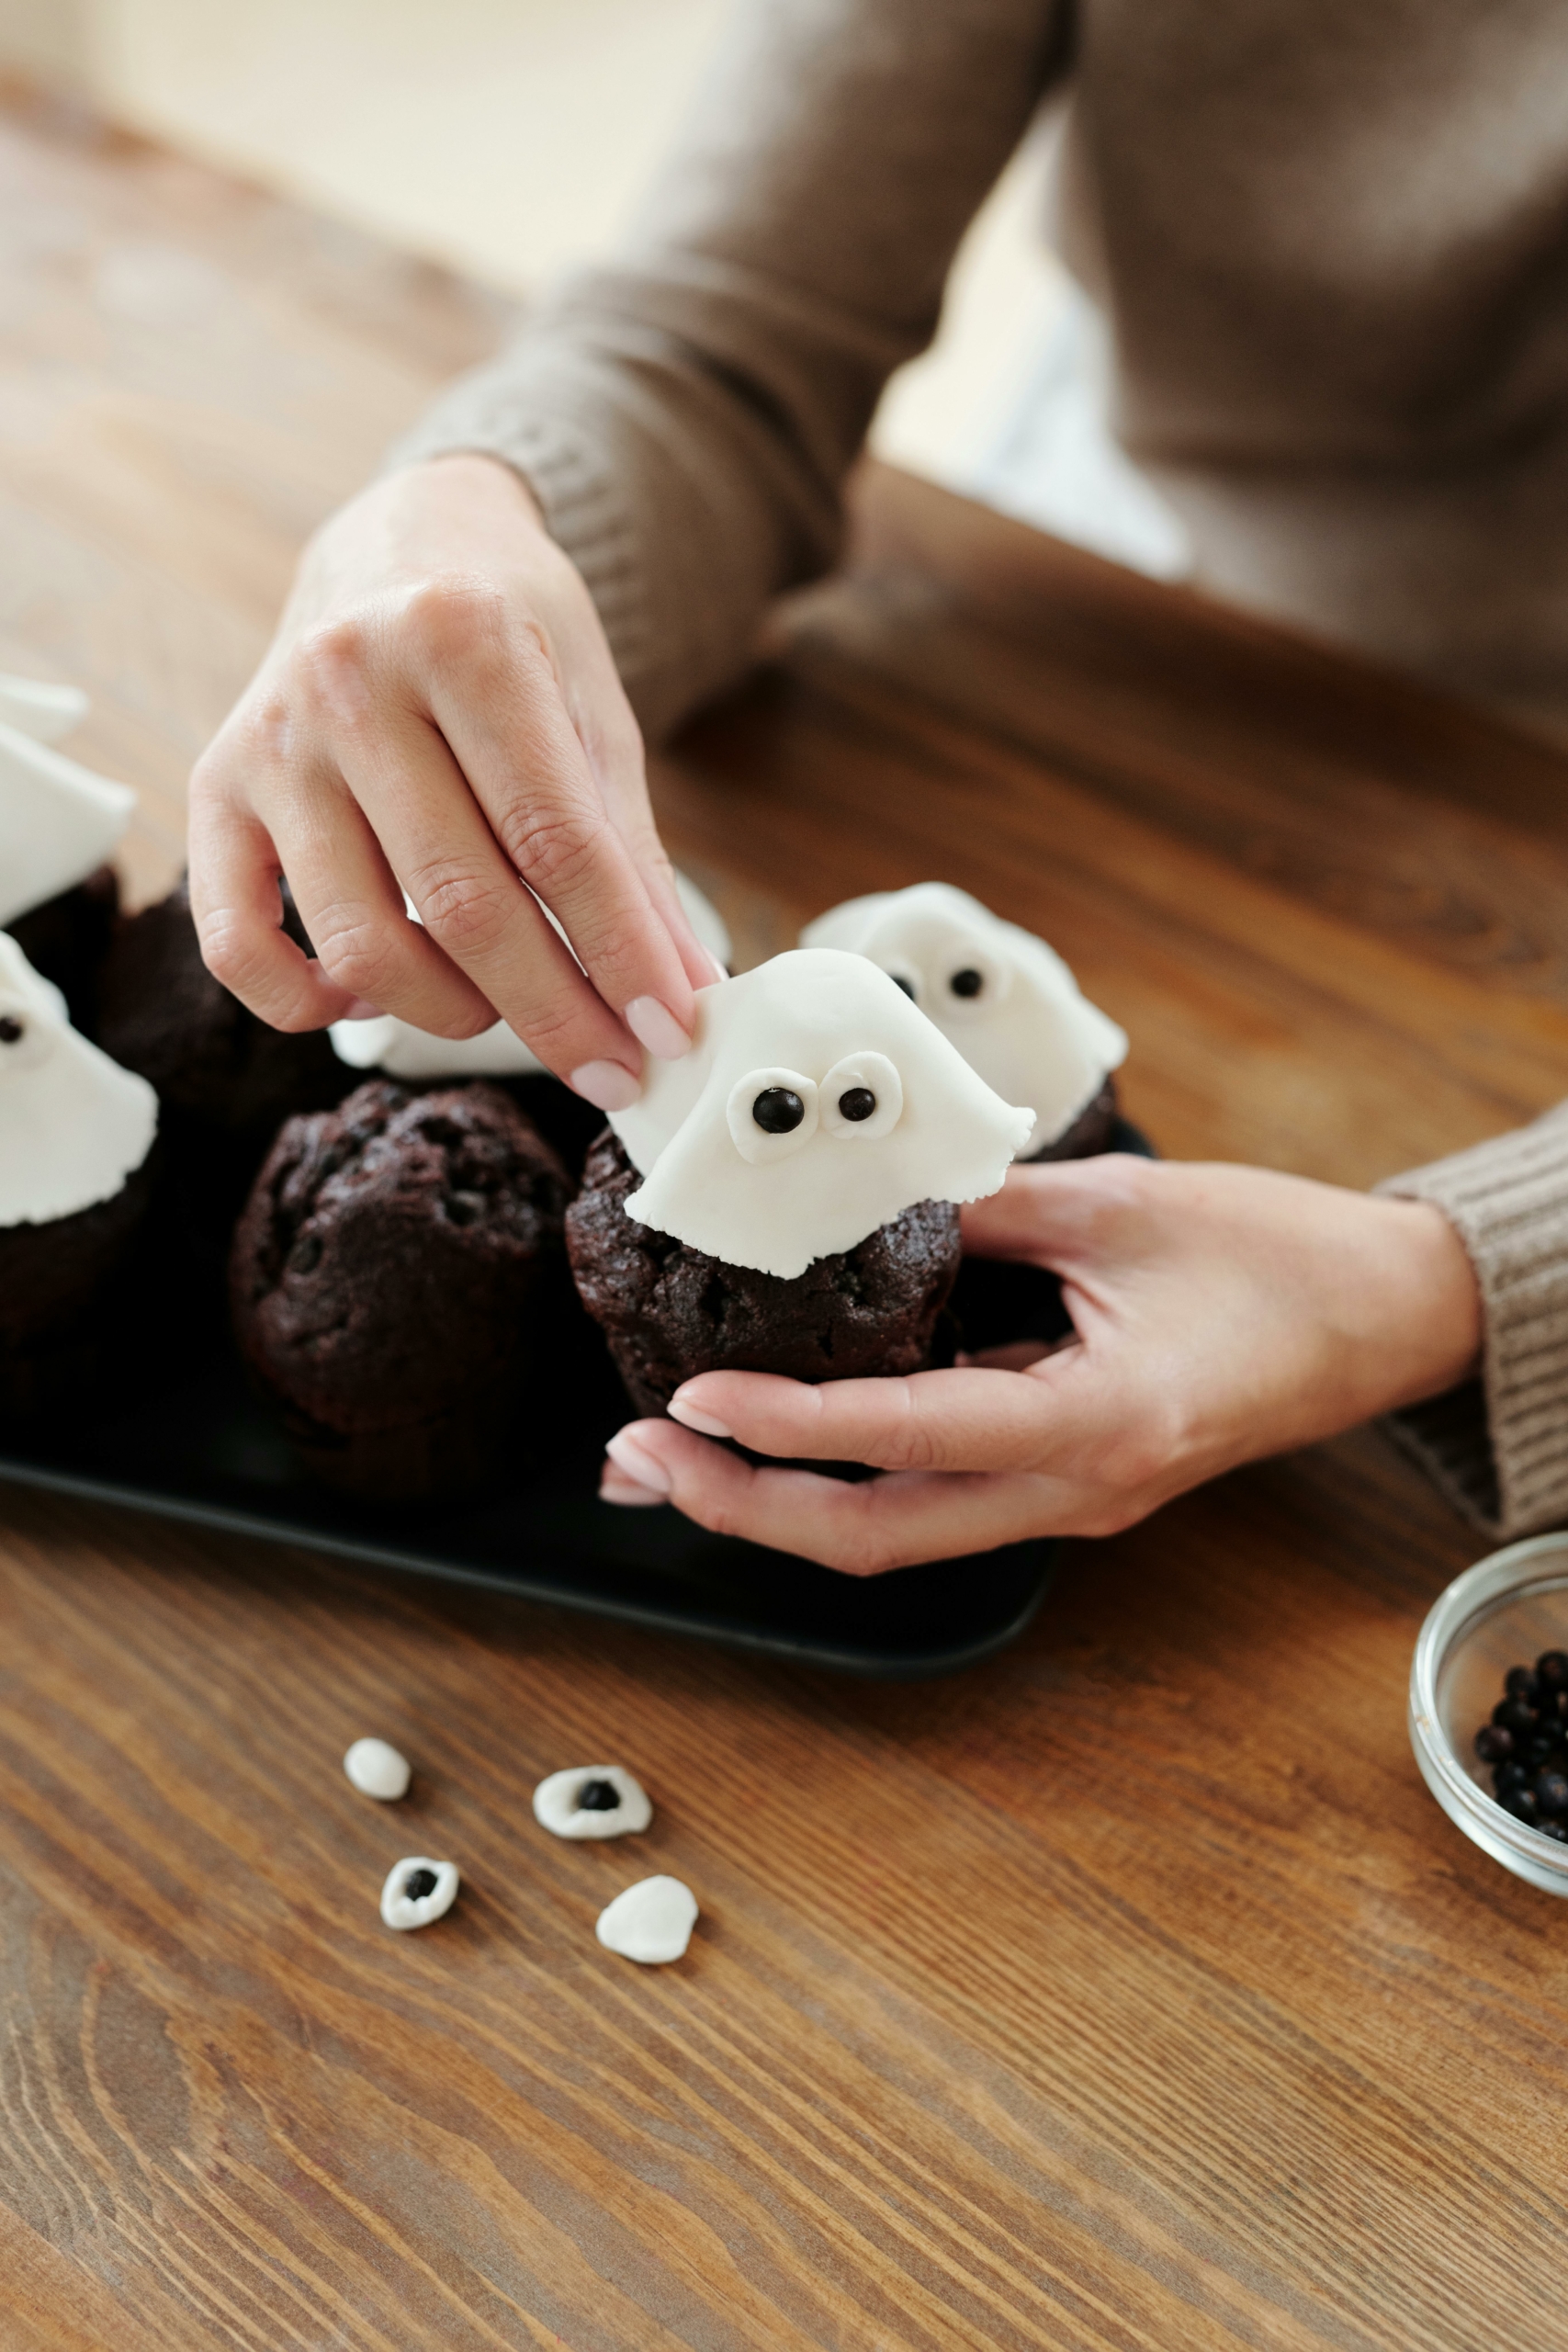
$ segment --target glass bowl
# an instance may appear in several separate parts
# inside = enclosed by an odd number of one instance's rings
[[[1435,1602],[1421,1630],[1412,1666],[1407,1715],[1412,1744],[1422,1775],[1445,1813],[1475,1844],[1514,1873],[1549,1892],[1568,1896],[1568,1849],[1506,1813],[1491,1793],[1489,1770],[1474,1754],[1473,1738],[1501,1697],[1507,1668],[1532,1663],[1545,1649],[1568,1649],[1568,1532],[1520,1541],[1490,1555],[1456,1578]]]

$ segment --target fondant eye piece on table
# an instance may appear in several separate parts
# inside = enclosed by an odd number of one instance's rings
[[[455,1863],[423,1857],[407,1857],[396,1863],[386,1879],[379,1905],[383,1921],[390,1929],[406,1930],[420,1928],[443,1917],[451,1907],[459,1888],[459,1873]]]
[[[367,1736],[355,1740],[343,1758],[344,1773],[355,1787],[362,1792],[382,1802],[396,1802],[406,1794],[412,1777],[409,1762],[397,1749],[379,1738]]]
[[[660,1873],[626,1887],[602,1913],[595,1926],[598,1939],[607,1950],[643,1964],[670,1964],[684,1956],[699,1913],[695,1897],[682,1882]]]
[[[739,1155],[751,1165],[765,1164],[788,1156],[807,1143],[817,1130],[819,1114],[819,1091],[815,1081],[797,1071],[778,1066],[755,1069],[736,1081],[728,1094],[726,1115],[730,1136]]]
[[[902,1082],[897,1067],[887,1056],[868,1049],[842,1057],[825,1076],[819,1087],[819,1116],[824,1132],[851,1140],[873,1141],[890,1133],[902,1116],[904,1102]]]
[[[536,1821],[554,1835],[570,1839],[599,1839],[640,1833],[650,1825],[653,1807],[644,1790],[630,1772],[615,1764],[567,1769],[548,1776],[535,1791],[533,1807]]]

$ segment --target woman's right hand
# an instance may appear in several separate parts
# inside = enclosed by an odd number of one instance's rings
[[[206,963],[219,979],[273,1027],[298,1032],[375,1009],[447,1037],[469,1036],[502,1016],[549,1068],[601,1109],[625,1108],[640,1088],[641,1051],[677,1059],[691,1040],[694,989],[722,976],[684,918],[648,801],[641,740],[586,586],[511,469],[482,456],[434,459],[377,482],[330,520],[309,547],[272,648],[191,779],[190,900]],[[280,876],[286,876],[318,960],[309,959],[281,930]],[[572,943],[571,954],[540,909],[547,907]]]

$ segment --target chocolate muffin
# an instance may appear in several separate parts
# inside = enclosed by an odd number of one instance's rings
[[[1098,1156],[1114,1148],[1121,1114],[1115,1080],[1108,1075],[1100,1091],[1056,1140],[1028,1156],[1030,1162],[1059,1162]]]
[[[846,1252],[819,1258],[794,1280],[726,1263],[627,1216],[623,1204],[642,1181],[617,1137],[607,1129],[589,1153],[581,1191],[566,1216],[567,1244],[579,1296],[603,1329],[628,1394],[640,1413],[661,1415],[677,1387],[699,1373],[718,1369],[771,1371],[809,1382],[917,1372],[931,1365],[939,1320],[959,1267],[959,1211],[946,1202],[919,1202]]]
[[[90,1038],[96,1037],[101,977],[119,913],[118,880],[112,867],[104,864],[78,884],[17,918],[6,926],[34,971],[58,988],[65,998],[72,1026]]]
[[[295,1113],[330,1108],[348,1091],[350,1080],[323,1032],[285,1035],[261,1022],[209,973],[202,961],[184,881],[166,899],[119,924],[102,973],[97,1040],[114,1059],[150,1080],[160,1096],[170,1199],[166,1204],[171,1241],[220,1268],[236,1214],[283,1121]]]
[[[386,1080],[363,1084],[334,1111],[289,1118],[259,1175],[234,1237],[229,1275],[233,1327],[246,1363],[281,1408],[288,1431],[311,1470],[332,1485],[382,1500],[457,1493],[484,1482],[519,1443],[518,1424],[531,1380],[548,1368],[551,1274],[563,1288],[562,1219],[570,1187],[561,1162],[502,1091],[479,1081],[421,1091]]]
[[[281,1120],[299,1110],[328,1107],[344,1092],[343,1070],[324,1032],[283,1034],[256,1018],[209,972],[202,960],[184,879],[167,898],[120,924],[104,972],[100,1042],[115,1059],[151,1080],[167,1108],[226,1136],[273,1137]]]
[[[0,1420],[28,1419],[54,1408],[85,1405],[103,1371],[134,1248],[152,1195],[152,1159],[148,1160],[110,1198],[68,1216],[39,1224],[26,1222],[0,1227]]]

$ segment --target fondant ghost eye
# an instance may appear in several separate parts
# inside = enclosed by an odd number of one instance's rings
[[[889,1133],[902,1116],[903,1091],[898,1070],[886,1055],[867,1050],[845,1055],[829,1072],[820,1084],[821,1122],[828,1134],[858,1140],[873,1140]]]
[[[733,1085],[727,1103],[727,1120],[732,1140],[743,1159],[752,1164],[762,1164],[789,1155],[803,1146],[818,1129],[818,1090],[815,1082],[802,1074],[784,1068],[763,1068],[749,1072]]]
[[[755,1125],[767,1134],[776,1136],[789,1133],[801,1125],[805,1116],[805,1105],[801,1097],[792,1090],[781,1087],[770,1087],[760,1092],[753,1102],[751,1114]]]
[[[919,978],[913,967],[902,962],[885,964],[883,967],[895,983],[912,1001],[919,1002],[920,994]]]
[[[0,1010],[0,1083],[6,1075],[35,1069],[49,1057],[51,1034],[47,1024],[13,1001],[11,1005]]]
[[[940,991],[941,1006],[932,1008],[939,1021],[989,1015],[1009,992],[1010,974],[1004,963],[968,940],[950,944],[944,966],[945,978]]]

